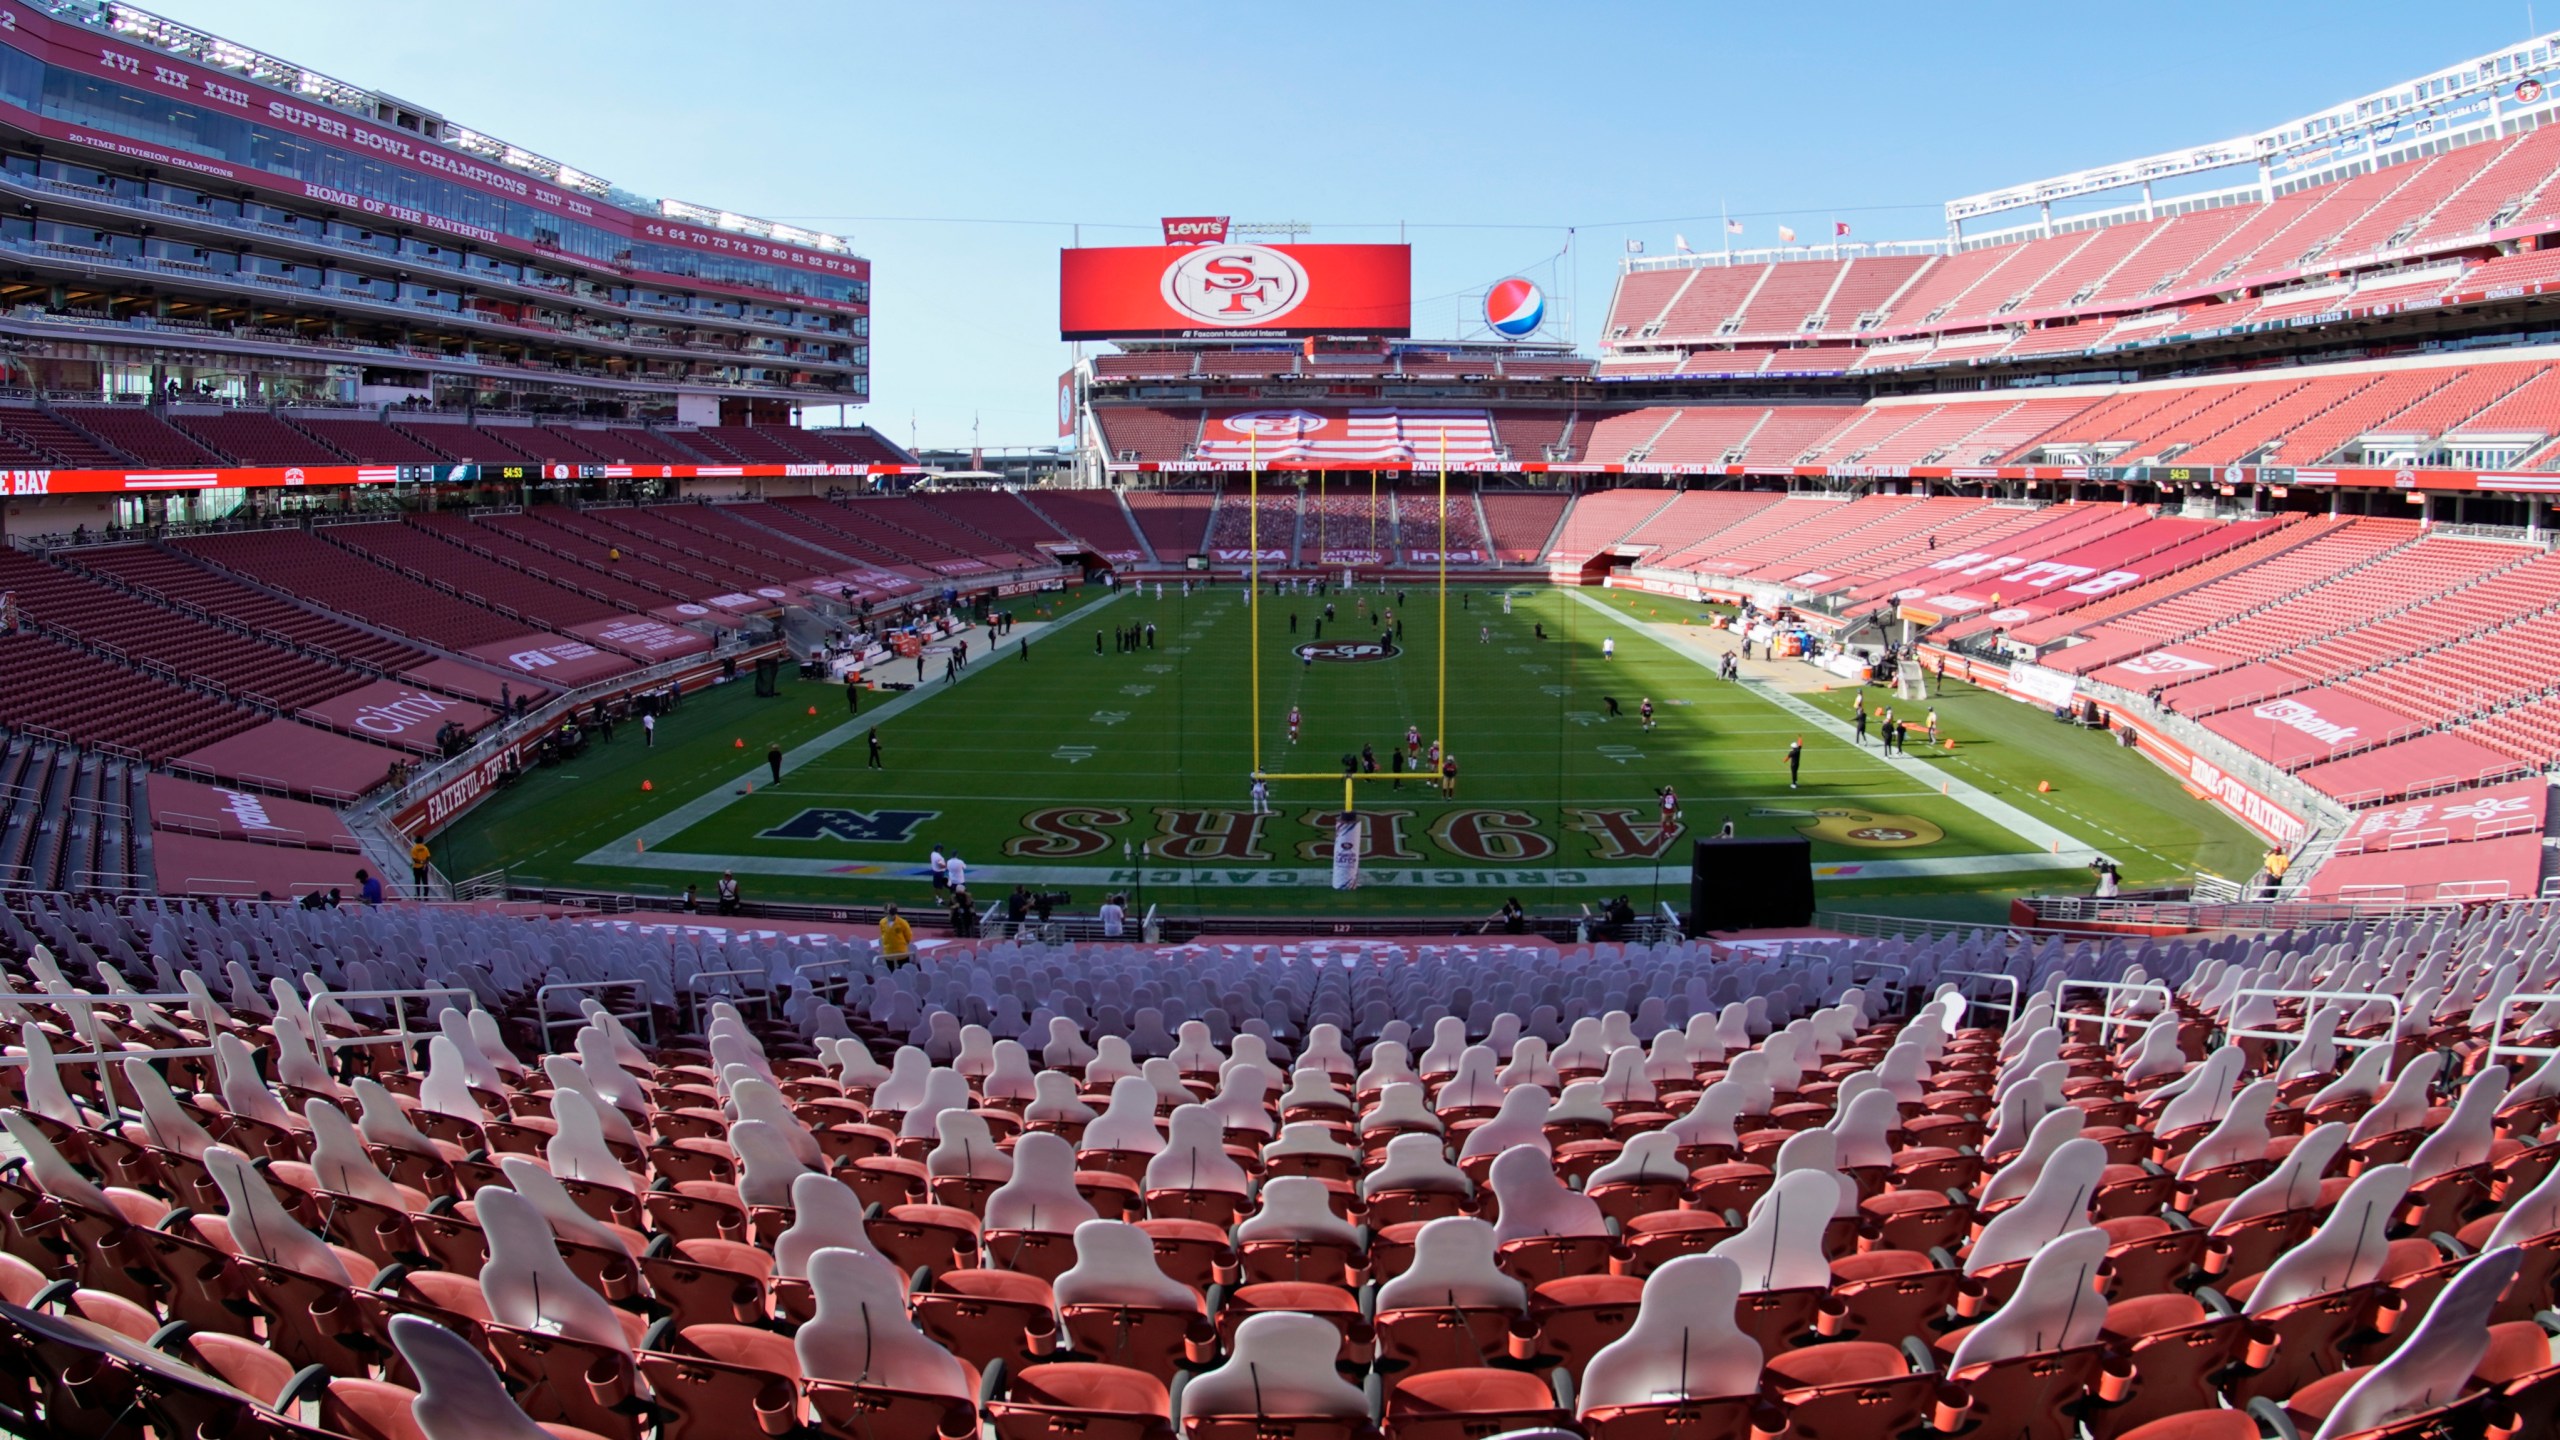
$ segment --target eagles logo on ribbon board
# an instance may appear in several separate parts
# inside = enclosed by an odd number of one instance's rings
[[[1339,640],[1311,642],[1296,647],[1294,653],[1302,659],[1334,663],[1363,663],[1391,659],[1401,654],[1400,648],[1391,640]]]

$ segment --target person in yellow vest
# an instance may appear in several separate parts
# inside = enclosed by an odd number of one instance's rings
[[[409,856],[412,872],[414,898],[427,899],[428,883],[428,872],[432,852],[421,836],[410,847]]]
[[[885,907],[879,930],[879,941],[881,954],[885,967],[892,971],[912,962],[913,940],[912,927],[900,913],[896,905],[892,903]]]

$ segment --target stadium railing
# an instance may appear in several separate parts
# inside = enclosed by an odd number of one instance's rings
[[[420,1002],[418,1017],[421,1023],[448,1006],[430,1006],[429,1002],[440,997],[459,997],[466,1010],[478,1002],[475,993],[461,986],[431,985],[401,989],[341,990],[329,989],[316,990],[310,998],[348,1002],[391,1001],[394,1015],[393,1027],[360,1034],[339,1034],[322,1027],[318,1042],[324,1061],[329,1053],[352,1046],[399,1044],[402,1063],[414,1067],[418,1058],[409,1047],[412,1043],[428,1041],[443,1033],[440,1027],[413,1029],[410,1023],[410,1001]]]
[[[1958,987],[1970,1004],[2001,1007],[2004,1014],[2003,1029],[2015,1021],[2023,1007],[2023,987],[2017,977],[2003,972],[1948,969],[1940,971],[1942,977],[1961,977],[1962,981],[1994,982],[2005,989],[2005,999],[1996,999],[1975,993],[1976,986],[1959,982]]]
[[[678,1002],[689,1034],[705,1033],[712,1005],[724,1002],[741,1008],[754,1007],[769,1020],[773,1017],[774,993],[765,987],[770,981],[770,972],[764,969],[733,968],[694,972],[687,977],[678,994]],[[705,982],[732,980],[760,982],[754,985],[708,987]]]
[[[2045,934],[2048,919],[2058,928],[2083,927],[2083,933],[2122,934],[2100,928],[2109,926],[2171,928],[2186,932],[2269,932],[2412,912],[2436,912],[2495,902],[2542,904],[2540,898],[2481,894],[2468,894],[2437,900],[2412,901],[2396,897],[2326,901],[2304,900],[2224,903],[2154,900],[2102,900],[2084,896],[2031,896],[2019,902],[2039,918],[2034,933]]]
[[[2118,1030],[2146,1030],[2159,1023],[2177,1023],[2174,991],[2164,982],[2148,980],[2135,982],[2064,979],[2054,989],[2057,1018],[2098,1025],[2101,1044],[2114,1044]],[[2118,1014],[2114,1011],[2112,997],[2121,994],[2157,994],[2160,1007],[2149,1015]],[[2066,997],[2074,990],[2096,991],[2101,997],[2100,1010],[2093,1016],[2069,1010]]]
[[[2124,937],[2116,931],[2074,929],[2066,925],[2026,927],[2009,920],[1950,920],[1816,909],[1813,926],[1856,939],[1928,939],[1942,937],[2000,937],[2017,944],[2058,938],[2068,942],[2080,940],[2118,940]]]
[[[2511,1009],[2520,1004],[2539,1006],[2560,1000],[2560,992],[2519,991],[2500,997],[2493,1010],[2489,1035],[2491,1042],[2483,1063],[2496,1064],[2502,1055],[2514,1055],[2540,1060],[2560,1053],[2560,1049],[2527,1046],[2508,1042],[2506,1038],[2508,1016]]]
[[[1158,915],[1159,941],[1143,942],[1134,931],[1121,937],[1121,942],[1178,944],[1221,936],[1323,939],[1398,939],[1416,935],[1491,934],[1492,921],[1468,914],[1353,916],[1258,915],[1246,914]],[[646,886],[623,890],[552,886],[539,876],[510,876],[504,896],[483,897],[577,908],[605,914],[653,917],[647,923],[683,923],[687,913],[676,896]],[[801,902],[742,899],[733,918],[874,926],[883,916],[882,902]],[[1551,914],[1531,917],[1526,935],[1561,943],[1657,943],[1670,941],[1674,932],[1659,915],[1640,914],[1623,935],[1580,934],[1582,915]],[[1105,939],[1098,915],[1054,914],[1049,921],[1031,926],[1031,933],[1052,944]],[[922,929],[933,912],[911,913]],[[2005,928],[1978,925],[1951,927],[1957,931]],[[982,938],[998,938],[992,928],[984,928]]]
[[[2330,1042],[2347,1048],[2395,1045],[2407,1007],[2404,997],[2376,991],[2361,992],[2317,989],[2248,987],[2237,990],[2231,998],[2235,1007],[2249,998],[2293,999],[2320,1005],[2343,1001],[2361,1002],[2358,1008],[2379,1001],[2391,1007],[2392,1024],[2377,1035],[2365,1037],[2333,1035]],[[2226,1040],[2258,1039],[2299,1044],[2306,1038],[2306,1029],[2300,1028],[2234,1028],[2226,1031]]]
[[[459,880],[449,880],[430,866],[431,888],[440,883],[449,899],[459,902],[506,898],[507,872],[504,868],[490,870]]]
[[[551,997],[562,994],[599,996],[626,991],[638,998],[629,1011],[613,1011],[608,1004],[607,1013],[613,1019],[627,1024],[636,1021],[646,1028],[649,1046],[658,1044],[655,1014],[649,1002],[649,981],[641,977],[619,977],[587,981],[555,982],[538,987],[534,997],[534,1010],[539,1019],[545,1055],[560,1053],[554,1037],[560,1029],[580,1029],[592,1022],[582,1006],[574,1015],[562,1017],[551,1014]]]

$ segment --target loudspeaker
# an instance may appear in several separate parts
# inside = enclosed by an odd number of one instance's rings
[[[1732,930],[1804,927],[1811,923],[1814,908],[1809,839],[1796,838],[1700,839],[1693,842],[1690,935]]]

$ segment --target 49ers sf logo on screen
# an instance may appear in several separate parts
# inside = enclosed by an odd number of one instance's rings
[[[1411,256],[1406,246],[1354,244],[1267,245],[1197,240],[1163,246],[1071,248],[1060,252],[1060,338],[1285,338],[1316,334],[1402,336],[1411,332]]]
[[[1338,640],[1334,641],[1316,641],[1296,647],[1295,652],[1301,658],[1320,662],[1359,663],[1391,659],[1400,654],[1400,649],[1391,641],[1363,640]]]
[[[1192,246],[1165,268],[1160,289],[1166,304],[1201,324],[1227,326],[1259,326],[1271,324],[1303,303],[1308,293],[1307,272],[1295,259],[1274,248],[1249,245]]]

